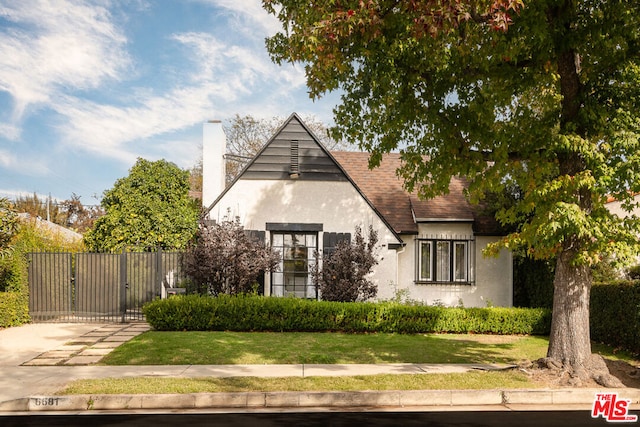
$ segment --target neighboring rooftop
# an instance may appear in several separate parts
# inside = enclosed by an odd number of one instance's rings
[[[54,234],[62,237],[66,242],[73,243],[79,241],[83,239],[82,235],[72,230],[62,226],[49,221],[43,219],[39,217],[34,217],[27,213],[19,213],[18,215],[21,219],[35,221],[36,226],[39,228],[44,229]]]

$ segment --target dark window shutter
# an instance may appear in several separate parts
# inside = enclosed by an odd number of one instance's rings
[[[327,232],[323,232],[323,253],[325,257],[330,255],[335,251],[338,244],[342,242],[350,243],[351,239],[351,233],[343,233]]]

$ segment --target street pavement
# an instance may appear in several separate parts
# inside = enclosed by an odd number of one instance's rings
[[[640,389],[625,388],[617,390],[572,389],[498,390],[426,390],[404,391],[201,393],[152,395],[148,394],[114,395],[56,395],[66,384],[78,379],[138,377],[234,377],[238,376],[279,377],[342,376],[386,374],[424,374],[506,369],[506,365],[456,365],[412,364],[320,365],[299,364],[293,365],[181,365],[159,366],[103,366],[95,364],[116,347],[149,329],[146,323],[109,324],[41,323],[0,330],[0,413],[47,412],[68,411],[181,410],[232,409],[281,410],[320,408],[422,408],[469,410],[541,410],[547,409],[591,410],[596,393],[617,393],[620,397],[632,401],[629,409],[640,410]]]

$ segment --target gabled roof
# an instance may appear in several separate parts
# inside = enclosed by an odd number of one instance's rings
[[[285,179],[331,181],[349,181],[393,234],[398,241],[402,241],[396,230],[385,216],[381,214],[345,171],[337,160],[333,156],[319,141],[312,131],[307,127],[297,114],[293,113],[283,124],[273,136],[216,199],[209,207],[204,210],[203,216],[206,217],[213,208],[238,180],[244,179],[253,180],[263,179],[274,180]],[[292,141],[297,141],[296,148],[294,153]],[[297,167],[293,171],[294,156]]]
[[[361,152],[331,152],[334,157],[361,192],[389,223],[398,234],[415,234],[418,230],[412,214],[411,202],[401,180],[396,175],[396,170],[400,163],[399,154],[385,154],[379,167],[372,169],[368,168],[369,153]]]
[[[464,196],[465,181],[459,178],[452,178],[449,193],[429,200],[420,200],[415,192],[410,194],[404,189],[402,180],[395,174],[401,163],[400,155],[396,153],[384,154],[379,168],[369,169],[369,153],[336,151],[331,153],[321,144],[313,133],[302,121],[297,114],[293,113],[273,136],[205,212],[205,216],[238,180],[277,180],[286,179],[328,181],[349,181],[401,242],[399,234],[418,234],[418,222],[447,222],[451,221],[470,222],[474,223],[474,231],[479,234],[500,234],[496,220],[488,216],[479,214],[480,209],[471,206]]]
[[[464,179],[456,177],[451,178],[450,193],[427,200],[420,199],[415,192],[410,193],[404,188],[402,180],[396,175],[396,171],[401,165],[401,159],[399,154],[395,153],[384,154],[380,166],[373,169],[368,168],[369,153],[357,152],[331,152],[363,194],[387,220],[398,234],[418,234],[418,222],[472,222],[474,230],[477,234],[497,235],[502,233],[498,224],[492,216],[484,214],[482,206],[472,206],[465,197],[464,192],[467,184]]]
[[[347,177],[328,152],[313,133],[295,113],[288,118],[272,137],[246,166],[239,175],[240,179],[258,180],[267,179],[291,179],[295,174],[295,179],[302,180],[331,181],[346,181]]]

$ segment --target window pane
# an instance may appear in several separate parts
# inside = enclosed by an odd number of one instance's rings
[[[455,252],[454,257],[455,263],[454,267],[455,273],[455,277],[454,275],[456,281],[467,281],[467,258],[466,243],[462,242],[456,242],[454,248]]]
[[[420,242],[420,275],[419,280],[432,280],[431,274],[432,262],[431,250],[432,246],[431,242]]]
[[[436,261],[436,280],[441,281],[450,281],[450,268],[451,264],[450,255],[450,242],[446,241],[438,241],[436,245],[437,246]]]
[[[314,234],[310,234],[306,235],[306,245],[307,247],[315,249],[316,247],[316,235]]]
[[[275,285],[283,285],[283,273],[279,272],[275,272],[271,274],[272,280],[272,284]]]
[[[292,295],[305,298],[308,294],[315,298],[315,287],[312,283],[310,272],[312,268],[312,261],[314,261],[313,253],[316,249],[317,239],[317,235],[311,233],[307,234],[301,233],[272,233],[272,242],[274,249],[281,253],[282,257],[280,263],[278,273],[272,273],[271,287],[273,296]]]

